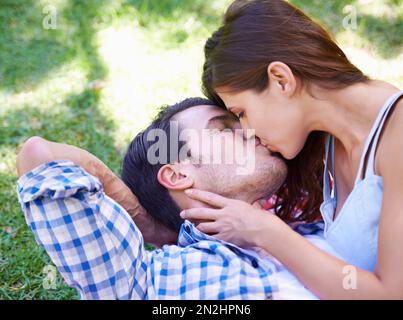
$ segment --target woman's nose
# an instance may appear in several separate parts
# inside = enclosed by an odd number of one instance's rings
[[[242,129],[244,139],[246,139],[247,140],[256,138],[255,131],[256,130],[251,129],[247,129],[243,128],[243,131]]]
[[[243,129],[245,130],[250,129],[250,127],[248,123],[245,119],[240,119],[240,123]]]
[[[242,119],[241,118],[240,122],[242,130],[241,131],[243,138],[243,139],[247,140],[251,139],[255,137],[255,130],[250,127],[247,121],[246,121]]]

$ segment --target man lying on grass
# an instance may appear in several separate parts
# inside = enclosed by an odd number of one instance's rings
[[[316,298],[298,280],[267,254],[256,248],[245,250],[229,243],[225,243],[199,231],[194,225],[204,221],[183,221],[180,217],[181,210],[205,206],[187,196],[185,190],[195,188],[217,193],[223,196],[251,203],[270,198],[282,186],[288,170],[282,159],[273,155],[253,137],[248,138],[238,134],[239,122],[234,116],[207,100],[196,98],[186,100],[162,110],[150,126],[133,140],[129,147],[122,166],[122,177],[130,190],[97,159],[85,151],[71,146],[50,142],[40,138],[32,138],[26,142],[18,156],[17,165],[20,178],[17,184],[19,199],[27,221],[37,240],[44,248],[68,284],[77,289],[83,299],[247,299],[290,298],[303,299]],[[254,154],[247,154],[253,161],[252,171],[241,174],[239,163],[210,163],[217,153],[233,156],[239,150],[243,151],[253,138]],[[305,237],[323,249],[334,254],[321,235],[320,224],[303,225]],[[155,137],[159,136],[160,142],[164,141],[162,133],[167,135],[167,156],[155,150]],[[210,137],[228,137],[211,144],[200,143],[198,137],[205,137],[204,132]],[[163,247],[152,251],[146,251],[143,244],[143,236],[150,242]],[[166,159],[165,163],[154,161],[153,157]],[[261,214],[271,214],[262,209]],[[185,143],[178,137],[185,136]],[[174,133],[177,128],[179,136]]]

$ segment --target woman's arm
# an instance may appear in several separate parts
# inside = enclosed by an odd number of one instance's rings
[[[343,261],[323,251],[312,244],[300,235],[292,230],[282,221],[267,221],[274,217],[268,217],[262,225],[265,229],[256,234],[256,245],[268,251],[275,257],[308,288],[321,299],[403,299],[403,289],[389,287],[378,275],[347,264]],[[400,265],[400,273],[402,269]]]
[[[146,242],[159,246],[164,244],[176,242],[178,236],[155,221],[144,209],[140,204],[137,198],[125,184],[99,159],[87,151],[74,146],[49,141],[39,137],[32,137],[24,143],[17,157],[17,171],[20,176],[30,171],[41,164],[56,160],[70,160],[79,165],[92,175],[98,178],[102,183],[105,193],[117,202],[128,212],[142,232]]]

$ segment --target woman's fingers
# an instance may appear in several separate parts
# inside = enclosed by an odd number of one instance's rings
[[[195,200],[198,200],[205,203],[218,208],[222,208],[226,206],[231,200],[214,193],[209,192],[195,189],[189,189],[184,192],[191,198]]]
[[[197,227],[198,230],[206,234],[213,235],[219,233],[219,228],[215,222],[206,222],[204,223],[200,223]]]
[[[216,220],[218,216],[217,209],[203,208],[195,208],[191,209],[183,210],[179,215],[183,218],[181,219],[192,220],[209,220],[214,221]]]

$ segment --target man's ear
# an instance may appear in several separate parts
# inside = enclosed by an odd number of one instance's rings
[[[158,172],[157,178],[160,184],[169,190],[174,190],[179,191],[191,188],[194,184],[194,180],[188,174],[181,172],[180,167],[170,164],[168,164],[161,167]]]
[[[269,84],[271,88],[274,88],[283,94],[285,94],[288,96],[292,96],[295,92],[297,88],[297,80],[289,66],[281,62],[276,61],[271,63],[268,67],[267,71],[268,73]]]

